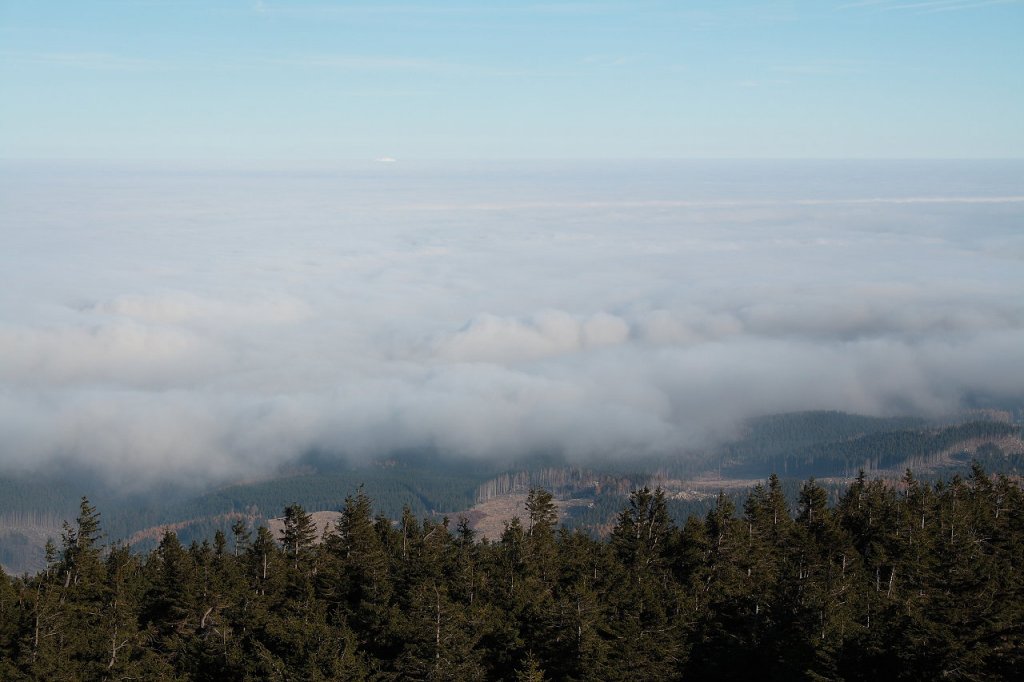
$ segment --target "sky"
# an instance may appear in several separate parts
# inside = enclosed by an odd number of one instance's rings
[[[908,0],[715,2],[381,2],[166,0],[0,1],[0,159],[37,159],[258,161],[369,159],[820,158],[1020,158],[1024,153],[1024,3],[1013,0]]]
[[[748,417],[810,408],[942,417],[981,400],[1024,403],[1024,3],[1011,0],[857,0],[845,2],[312,2],[197,0],[0,1],[0,473],[76,463],[138,486],[165,479],[217,481],[275,471],[313,450],[361,460],[409,447],[500,460],[535,453],[559,453],[572,460],[643,455],[683,456],[735,436]]]
[[[947,416],[982,399],[1024,409],[1024,161],[670,161],[378,162],[371,160],[324,168],[246,171],[126,164],[7,162],[0,174],[0,474],[75,464],[129,488],[171,480],[196,484],[271,474],[311,451],[358,461],[409,448],[500,462],[532,454],[558,454],[581,464],[599,458],[684,457],[737,435],[747,417],[807,409],[832,409],[865,414]]]

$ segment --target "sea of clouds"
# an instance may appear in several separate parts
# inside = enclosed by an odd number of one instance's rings
[[[454,455],[492,458],[553,451],[573,459],[685,453],[731,435],[748,416],[806,409],[836,409],[869,414],[948,414],[970,396],[1014,399],[1024,394],[1024,162],[765,162],[416,163],[398,162],[238,169],[5,162],[0,172],[0,472],[71,462],[130,481],[220,480],[272,471],[312,450],[358,459],[423,446]]]

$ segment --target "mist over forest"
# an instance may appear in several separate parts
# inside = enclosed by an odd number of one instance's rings
[[[219,0],[160,2],[0,2],[0,680],[486,680],[505,681],[1017,679],[1024,668],[1024,80],[1024,0],[863,0],[759,2]]]
[[[0,291],[0,472],[19,473],[73,464],[132,489],[162,482],[216,482],[272,473],[313,453],[357,462],[411,447],[495,462],[546,452],[577,462],[682,455],[734,437],[743,419],[800,410],[838,410],[865,415],[939,417],[970,406],[1019,405],[1024,383],[1024,163],[1017,161],[768,162],[714,161],[434,163],[400,161],[265,167],[5,162],[0,171],[0,267],[6,284]]]

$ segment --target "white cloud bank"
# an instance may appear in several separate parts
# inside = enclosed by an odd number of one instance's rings
[[[746,416],[800,409],[840,409],[868,413],[941,413],[958,408],[966,395],[1021,396],[1024,385],[1024,163],[869,164],[659,163],[580,167],[569,165],[426,166],[370,163],[338,169],[281,172],[5,167],[0,172],[0,272],[0,469],[23,469],[70,460],[136,482],[173,478],[222,479],[271,471],[312,448],[362,458],[405,447],[431,446],[455,454],[489,458],[552,450],[577,458],[684,452],[728,433]]]

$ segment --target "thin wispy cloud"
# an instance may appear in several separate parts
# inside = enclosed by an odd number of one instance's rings
[[[814,61],[792,64],[778,64],[770,67],[770,71],[798,75],[828,75],[864,73],[868,69],[883,66],[880,62],[860,59],[819,59]]]
[[[266,16],[295,17],[348,17],[399,16],[418,17],[490,16],[536,14],[541,15],[586,15],[616,13],[624,10],[631,11],[637,9],[635,4],[603,2],[523,3],[501,5],[482,3],[449,3],[405,4],[373,3],[357,5],[284,3],[262,0],[252,5],[252,12]]]
[[[788,86],[792,84],[792,81],[785,79],[745,79],[747,80],[738,81],[737,86],[744,88],[774,88]]]
[[[132,57],[105,52],[8,52],[0,52],[0,61],[12,64],[25,64],[100,71],[144,71],[173,68],[168,62],[152,59]]]
[[[913,11],[919,13],[929,13],[967,10],[999,5],[1020,4],[1021,0],[923,0],[919,2],[907,2],[899,0],[864,0],[860,2],[847,3],[839,7],[843,9],[870,9],[878,11]]]
[[[926,13],[933,13],[954,11],[967,10],[979,8],[994,5],[1000,5],[1021,4],[1021,0],[982,0],[978,2],[965,2],[943,6],[938,6],[925,10]]]
[[[463,65],[423,58],[367,55],[347,55],[313,54],[266,58],[263,63],[303,68],[326,69],[345,71],[400,71],[423,72],[448,72],[461,70],[468,68]]]
[[[777,208],[810,206],[854,206],[976,204],[1024,204],[1024,195],[1003,196],[925,196],[838,198],[802,198],[778,200],[767,199],[751,200],[672,200],[668,199],[635,201],[529,201],[519,202],[414,204],[412,208],[419,210],[442,211],[456,210],[503,211],[518,209],[563,209],[578,210],[688,208]]]
[[[103,52],[11,52],[0,52],[0,62],[73,69],[126,72],[180,69],[225,70],[236,70],[272,65],[308,69],[320,69],[357,72],[366,71],[435,73],[480,72],[482,67],[428,58],[384,55],[342,54],[302,54],[248,58],[224,54],[191,55],[187,59],[180,57],[173,61],[138,58]]]
[[[538,73],[537,70],[469,63],[432,58],[412,56],[344,54],[300,54],[260,57],[246,61],[226,62],[237,67],[270,66],[293,68],[297,70],[317,70],[336,71],[340,73],[375,72],[399,74],[403,73],[442,76],[466,76],[519,77]],[[554,71],[544,70],[545,74],[551,75]]]
[[[583,57],[580,61],[581,64],[592,66],[609,66],[614,67],[627,65],[639,61],[639,57],[628,55],[613,55],[591,54]]]

